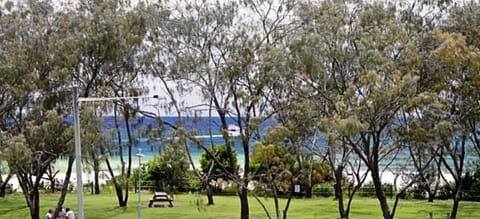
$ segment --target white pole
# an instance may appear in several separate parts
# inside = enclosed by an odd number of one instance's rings
[[[78,98],[78,87],[73,85],[73,103],[74,107],[73,111],[74,117],[74,131],[75,153],[76,170],[77,180],[77,195],[78,215],[78,219],[84,219],[83,192],[82,168],[81,151],[81,145],[79,117],[79,102],[91,102],[102,101],[121,100],[138,99],[149,98],[159,98],[158,95],[148,96],[143,96],[121,97],[101,97],[97,98],[93,97],[87,98]],[[140,207],[141,209],[141,202],[138,207],[139,214],[139,218],[141,218]],[[141,197],[139,193],[139,202]],[[141,160],[139,156],[139,163]],[[141,151],[139,154],[142,156]]]
[[[78,217],[80,219],[84,219],[83,200],[83,188],[81,156],[81,142],[80,135],[79,112],[78,89],[78,87],[74,85],[73,90],[73,100],[74,108],[73,106],[74,122],[74,131],[75,153],[76,170],[77,180],[76,178],[77,186],[77,197]]]
[[[141,205],[142,207],[141,200],[141,170],[142,172],[141,165],[141,159],[144,155],[141,153],[141,149],[139,149],[139,152],[135,155],[139,158],[138,175],[138,200],[137,215],[137,219],[141,219]]]

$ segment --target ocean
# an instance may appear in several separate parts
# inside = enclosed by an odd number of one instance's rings
[[[160,138],[152,138],[144,135],[147,128],[157,129],[159,125],[156,119],[145,117],[138,117],[130,120],[130,127],[136,139],[136,143],[133,147],[133,155],[141,151],[144,156],[141,160],[146,161],[152,159],[161,152],[163,147],[168,147],[168,145],[162,145]],[[221,122],[219,117],[183,117],[182,121],[187,132],[194,133],[196,139],[204,143],[208,147],[216,144],[220,145],[225,144],[220,132],[220,126]],[[231,118],[227,118],[229,133],[232,137],[234,141],[234,146],[237,153],[237,159],[242,167],[244,152],[238,134],[238,129],[236,121]],[[395,161],[389,165],[391,169],[403,168],[406,163],[408,169],[413,170],[413,166],[408,165],[408,155],[405,153],[400,153],[395,157]],[[194,145],[190,142],[188,142],[190,154],[194,161],[197,165],[203,150]],[[113,116],[104,117],[103,127],[105,135],[116,126]],[[260,124],[259,129],[259,136],[263,135],[269,127],[276,125],[276,123],[273,119],[269,119]],[[316,145],[315,147],[319,150],[325,149],[328,145],[322,136],[317,136]],[[466,166],[472,166],[477,160],[476,153],[468,153],[466,159]],[[124,121],[119,124],[121,128],[122,142],[127,142],[126,125]],[[162,117],[163,121],[173,124],[177,124],[177,117]],[[391,161],[390,159],[381,160],[381,166],[387,166]],[[261,139],[253,138],[250,141],[250,148],[255,141]],[[119,162],[118,156],[113,156],[110,160]],[[67,118],[67,122],[73,123],[73,118]],[[123,149],[123,156],[126,157],[127,151]],[[168,134],[170,130],[167,127],[164,133]],[[236,131],[229,129],[237,129]]]
[[[130,120],[129,124],[131,132],[135,139],[132,152],[134,156],[133,167],[138,166],[138,158],[134,155],[140,152],[144,155],[141,159],[142,163],[152,159],[161,152],[164,147],[168,147],[168,145],[163,145],[159,136],[149,136],[145,133],[147,129],[159,129],[159,123],[156,119],[145,117],[138,117]],[[221,145],[226,143],[221,135],[220,128],[221,121],[219,117],[183,117],[182,122],[187,132],[193,133],[196,139],[204,143],[208,147],[214,145]],[[239,137],[239,130],[236,121],[231,118],[227,118],[229,133],[232,137],[239,164],[243,165],[244,155],[243,149]],[[107,141],[116,142],[116,137],[112,138],[112,131],[115,127],[115,121],[113,116],[103,117],[103,128]],[[194,145],[190,142],[187,142],[189,146],[189,150],[196,167],[199,163],[203,150]],[[275,124],[275,120],[267,120],[259,126],[260,137],[267,129]],[[121,138],[124,145],[128,140],[125,121],[121,121],[119,125],[121,130]],[[109,157],[114,166],[120,168],[120,161],[118,151],[113,151],[113,156]],[[59,159],[56,163],[56,169],[61,170],[66,169],[66,160]],[[162,121],[177,125],[177,117],[162,117]],[[169,134],[171,130],[164,125],[164,136]],[[67,117],[66,122],[73,125],[73,117]],[[128,151],[123,148],[123,157],[126,158]],[[252,138],[250,141],[251,145],[258,139]],[[102,167],[102,171],[106,171],[105,163]]]
[[[159,139],[153,139],[145,136],[144,131],[148,128],[159,128],[158,121],[151,118],[141,117],[130,120],[130,126],[133,134],[137,140],[133,148],[133,168],[138,168],[139,162],[143,163],[154,158],[165,147]],[[187,132],[194,132],[196,137],[205,143],[206,147],[216,144],[224,144],[224,141],[220,134],[220,118],[216,117],[210,118],[204,117],[198,118],[182,118]],[[405,154],[399,154],[389,170],[383,174],[382,181],[393,182],[394,177],[391,171],[402,166],[407,162]],[[243,167],[244,155],[243,149],[238,134],[235,130],[231,130],[235,148],[237,152],[237,159],[241,167]],[[190,143],[189,146],[190,154],[196,167],[199,168],[199,161],[203,152],[202,149],[198,148]],[[63,178],[66,171],[67,159],[58,159],[55,163],[55,169],[60,171],[58,178]],[[105,136],[114,126],[114,117],[104,117],[103,127]],[[275,125],[275,121],[271,120],[267,120],[258,127],[261,137],[269,127]],[[90,182],[93,178],[93,173],[89,168],[84,166],[83,173],[83,179],[84,183]],[[475,153],[468,153],[466,160],[466,165],[469,166],[478,161]],[[113,168],[118,170],[120,167],[120,160],[118,154],[110,157]],[[101,177],[107,177],[99,179],[102,181],[109,179],[106,165],[102,163],[101,170]],[[126,142],[127,138],[126,135],[125,122],[120,123],[122,142]],[[326,143],[322,137],[318,137],[316,147],[326,149]],[[161,117],[165,121],[175,125],[177,121],[176,117]],[[234,119],[226,119],[230,129],[237,128]],[[139,158],[134,155],[141,151],[144,156]],[[75,169],[73,167],[72,180],[75,181]],[[73,124],[73,120],[70,116],[66,122]],[[250,140],[250,147],[257,139],[254,138]],[[381,165],[387,165],[390,161],[384,160]],[[127,153],[125,149],[122,155],[126,158]],[[169,132],[168,128],[165,133]]]

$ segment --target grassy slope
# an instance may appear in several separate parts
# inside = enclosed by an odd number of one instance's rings
[[[234,219],[239,217],[239,202],[237,197],[231,196],[219,196],[215,197],[216,206],[205,206],[206,196],[188,195],[175,195],[175,208],[147,208],[147,202],[152,194],[145,192],[142,196],[142,219],[159,218],[190,219],[208,219],[212,218]],[[125,208],[116,207],[116,198],[114,194],[104,194],[95,196],[86,194],[84,198],[85,219],[127,219],[136,218],[138,194],[130,193],[129,207]],[[288,218],[295,219],[333,219],[338,217],[336,202],[331,198],[316,198],[311,200],[301,199],[296,199],[292,201],[288,214]],[[432,204],[422,201],[401,200],[396,219],[429,218],[429,212],[433,213],[434,218],[446,218],[446,214],[450,211],[451,201],[436,201]],[[29,213],[22,194],[14,194],[0,200],[0,219],[15,218],[29,218]],[[379,206],[377,200],[372,198],[355,198],[352,207],[351,219],[364,219],[381,218]],[[461,202],[458,218],[480,218],[480,203],[470,202]],[[48,209],[54,207],[59,196],[54,194],[42,194],[41,201],[41,219]],[[252,198],[250,203],[251,219],[267,218],[257,201]],[[69,207],[76,211],[76,193],[69,193],[64,207]],[[273,198],[262,199],[269,208],[274,219]],[[281,202],[283,208],[284,200]]]

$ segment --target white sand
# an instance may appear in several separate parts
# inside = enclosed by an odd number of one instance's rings
[[[55,164],[55,169],[60,171],[56,177],[59,181],[63,182],[65,178],[67,167],[67,160],[58,160]],[[84,165],[84,171],[82,175],[82,180],[83,184],[86,184],[92,182],[94,178],[93,171],[89,170]],[[383,183],[394,184],[395,182],[395,174],[390,171],[384,171],[381,177]],[[108,180],[110,179],[110,175],[107,169],[106,164],[103,164],[101,168],[100,177],[100,183],[104,184]],[[77,178],[75,164],[74,162],[70,180],[72,185],[76,188],[76,182]],[[119,157],[114,159],[110,159],[110,162],[116,173],[120,167],[120,161]],[[18,183],[17,178],[14,176],[10,179],[9,184],[12,184],[12,187],[18,191],[20,191],[20,187]],[[407,182],[403,181],[402,177],[398,177],[396,183],[397,188],[403,187]],[[199,162],[200,156],[193,156],[192,159],[194,159],[194,165],[198,168],[200,167]],[[132,161],[132,168],[134,169],[138,168],[138,158],[134,157]],[[153,156],[146,156],[142,158],[141,162],[144,163],[149,160],[153,159]],[[370,174],[369,174],[366,179],[364,184],[368,183],[372,181]],[[446,179],[451,182],[453,180],[453,176],[449,175],[445,175]],[[240,168],[243,168],[243,157],[239,159]]]

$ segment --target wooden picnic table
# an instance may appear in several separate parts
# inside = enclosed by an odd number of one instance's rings
[[[150,198],[149,205],[147,206],[152,207],[154,206],[154,202],[169,202],[169,207],[173,207],[173,198],[170,196],[165,192],[155,192],[152,198]]]

